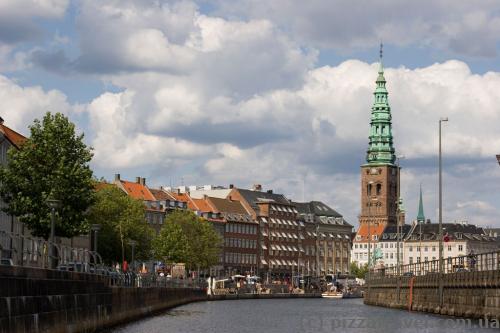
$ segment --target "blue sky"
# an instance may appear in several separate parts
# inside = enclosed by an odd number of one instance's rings
[[[444,131],[445,167],[445,219],[500,226],[498,215],[500,169],[493,158],[500,150],[499,69],[500,3],[488,0],[476,1],[429,0],[418,2],[392,1],[365,3],[343,0],[298,2],[283,0],[198,1],[70,0],[5,0],[0,2],[0,100],[6,124],[23,133],[27,133],[27,126],[47,110],[64,112],[85,132],[87,143],[95,148],[93,167],[97,176],[111,179],[115,172],[129,178],[144,176],[152,186],[176,184],[235,184],[244,188],[259,182],[296,200],[302,198],[304,181],[306,199],[323,200],[344,214],[350,223],[356,224],[359,211],[359,167],[364,161],[380,41],[384,42],[384,60],[392,110],[396,149],[405,156],[402,189],[408,210],[408,222],[416,215],[419,183],[423,184],[427,216],[436,219],[437,121],[441,115],[451,117]]]

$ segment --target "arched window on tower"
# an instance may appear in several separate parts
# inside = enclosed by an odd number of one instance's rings
[[[376,194],[379,195],[381,194],[382,190],[382,186],[381,184],[377,184],[376,187]]]
[[[372,192],[372,184],[368,184],[367,187],[367,195],[370,196],[371,196]]]

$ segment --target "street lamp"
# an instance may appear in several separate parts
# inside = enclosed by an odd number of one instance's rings
[[[131,258],[132,264],[132,271],[135,272],[135,265],[134,256],[135,246],[137,245],[137,241],[133,240],[131,240],[128,242],[129,244],[132,248],[132,254]]]
[[[400,164],[400,160],[405,158],[405,156],[403,155],[398,155],[396,158],[396,163],[398,172],[397,177],[398,177],[397,181],[396,208],[396,217],[397,223],[396,227],[397,239],[397,265],[396,263],[397,271],[397,275],[399,275],[400,271],[400,236],[401,232],[400,219],[401,210],[400,185],[400,173],[401,169]]]
[[[449,118],[440,118],[439,123],[439,221],[439,271],[442,275],[443,271],[443,237],[442,214],[442,122],[447,122]]]
[[[94,242],[93,247],[93,251],[97,253],[98,249],[98,233],[100,230],[101,229],[101,225],[99,224],[92,224],[91,226],[91,230],[93,233],[93,238]]]
[[[46,201],[50,209],[51,207],[51,223],[50,228],[49,249],[49,266],[51,269],[55,269],[54,250],[55,227],[55,215],[56,209],[58,209],[61,205],[61,201],[56,199],[50,198]]]

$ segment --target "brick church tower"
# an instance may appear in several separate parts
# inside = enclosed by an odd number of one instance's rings
[[[397,199],[399,195],[399,166],[395,164],[396,160],[395,150],[393,146],[393,140],[391,124],[391,112],[388,100],[388,95],[382,60],[382,48],[380,54],[380,65],[376,82],[376,88],[374,94],[374,101],[371,111],[371,116],[369,142],[366,158],[366,163],[361,166],[361,213],[359,218],[360,226],[360,231],[367,228],[369,223],[373,236],[384,229],[386,225],[396,225],[397,221]],[[402,217],[399,223],[404,223],[404,217]]]

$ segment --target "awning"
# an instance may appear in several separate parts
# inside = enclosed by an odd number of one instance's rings
[[[293,265],[292,261],[288,260],[287,263],[290,267],[291,266]]]
[[[278,259],[276,259],[276,264],[278,265],[282,265],[281,261]]]
[[[280,245],[275,245],[275,249],[278,250],[280,250],[281,252],[282,249]]]
[[[296,221],[292,221],[292,223],[294,226],[298,226],[299,225]]]
[[[265,217],[261,217],[261,219],[263,223],[267,223],[268,222],[266,218]]]
[[[262,235],[267,237],[268,235],[266,231],[262,229],[261,232]]]
[[[299,246],[300,252],[305,252],[304,248],[300,245]]]
[[[267,264],[266,260],[262,259],[261,260],[261,264],[266,265],[267,265]]]
[[[293,250],[294,251],[298,251],[298,248],[294,246],[292,246]]]
[[[342,238],[340,234],[335,235],[338,237],[336,238],[340,238],[338,239]]]
[[[276,245],[274,244],[272,244],[270,245],[272,250],[276,250]]]
[[[274,259],[270,259],[270,263],[273,265],[276,265],[276,261]]]
[[[265,244],[261,243],[261,247],[263,250],[267,250],[267,246]]]
[[[273,237],[276,237],[276,233],[273,231],[270,232]]]
[[[287,247],[289,251],[293,251],[292,247],[291,246],[287,246]]]
[[[301,221],[298,222],[301,227],[304,227],[304,223]]]
[[[292,221],[289,220],[285,221],[289,224],[287,225],[293,226],[293,225]]]
[[[297,266],[297,262],[294,260],[292,261],[294,266]]]
[[[305,238],[303,234],[301,233],[299,233],[299,238],[302,240],[306,239]]]
[[[295,213],[297,213],[299,212],[295,209],[297,208],[292,207],[292,211]]]
[[[272,224],[276,224],[276,222],[274,218],[270,218],[271,225]]]
[[[293,238],[295,239],[299,239],[298,238],[297,234],[293,234]]]
[[[307,235],[311,237],[313,236],[311,232],[307,231]]]

